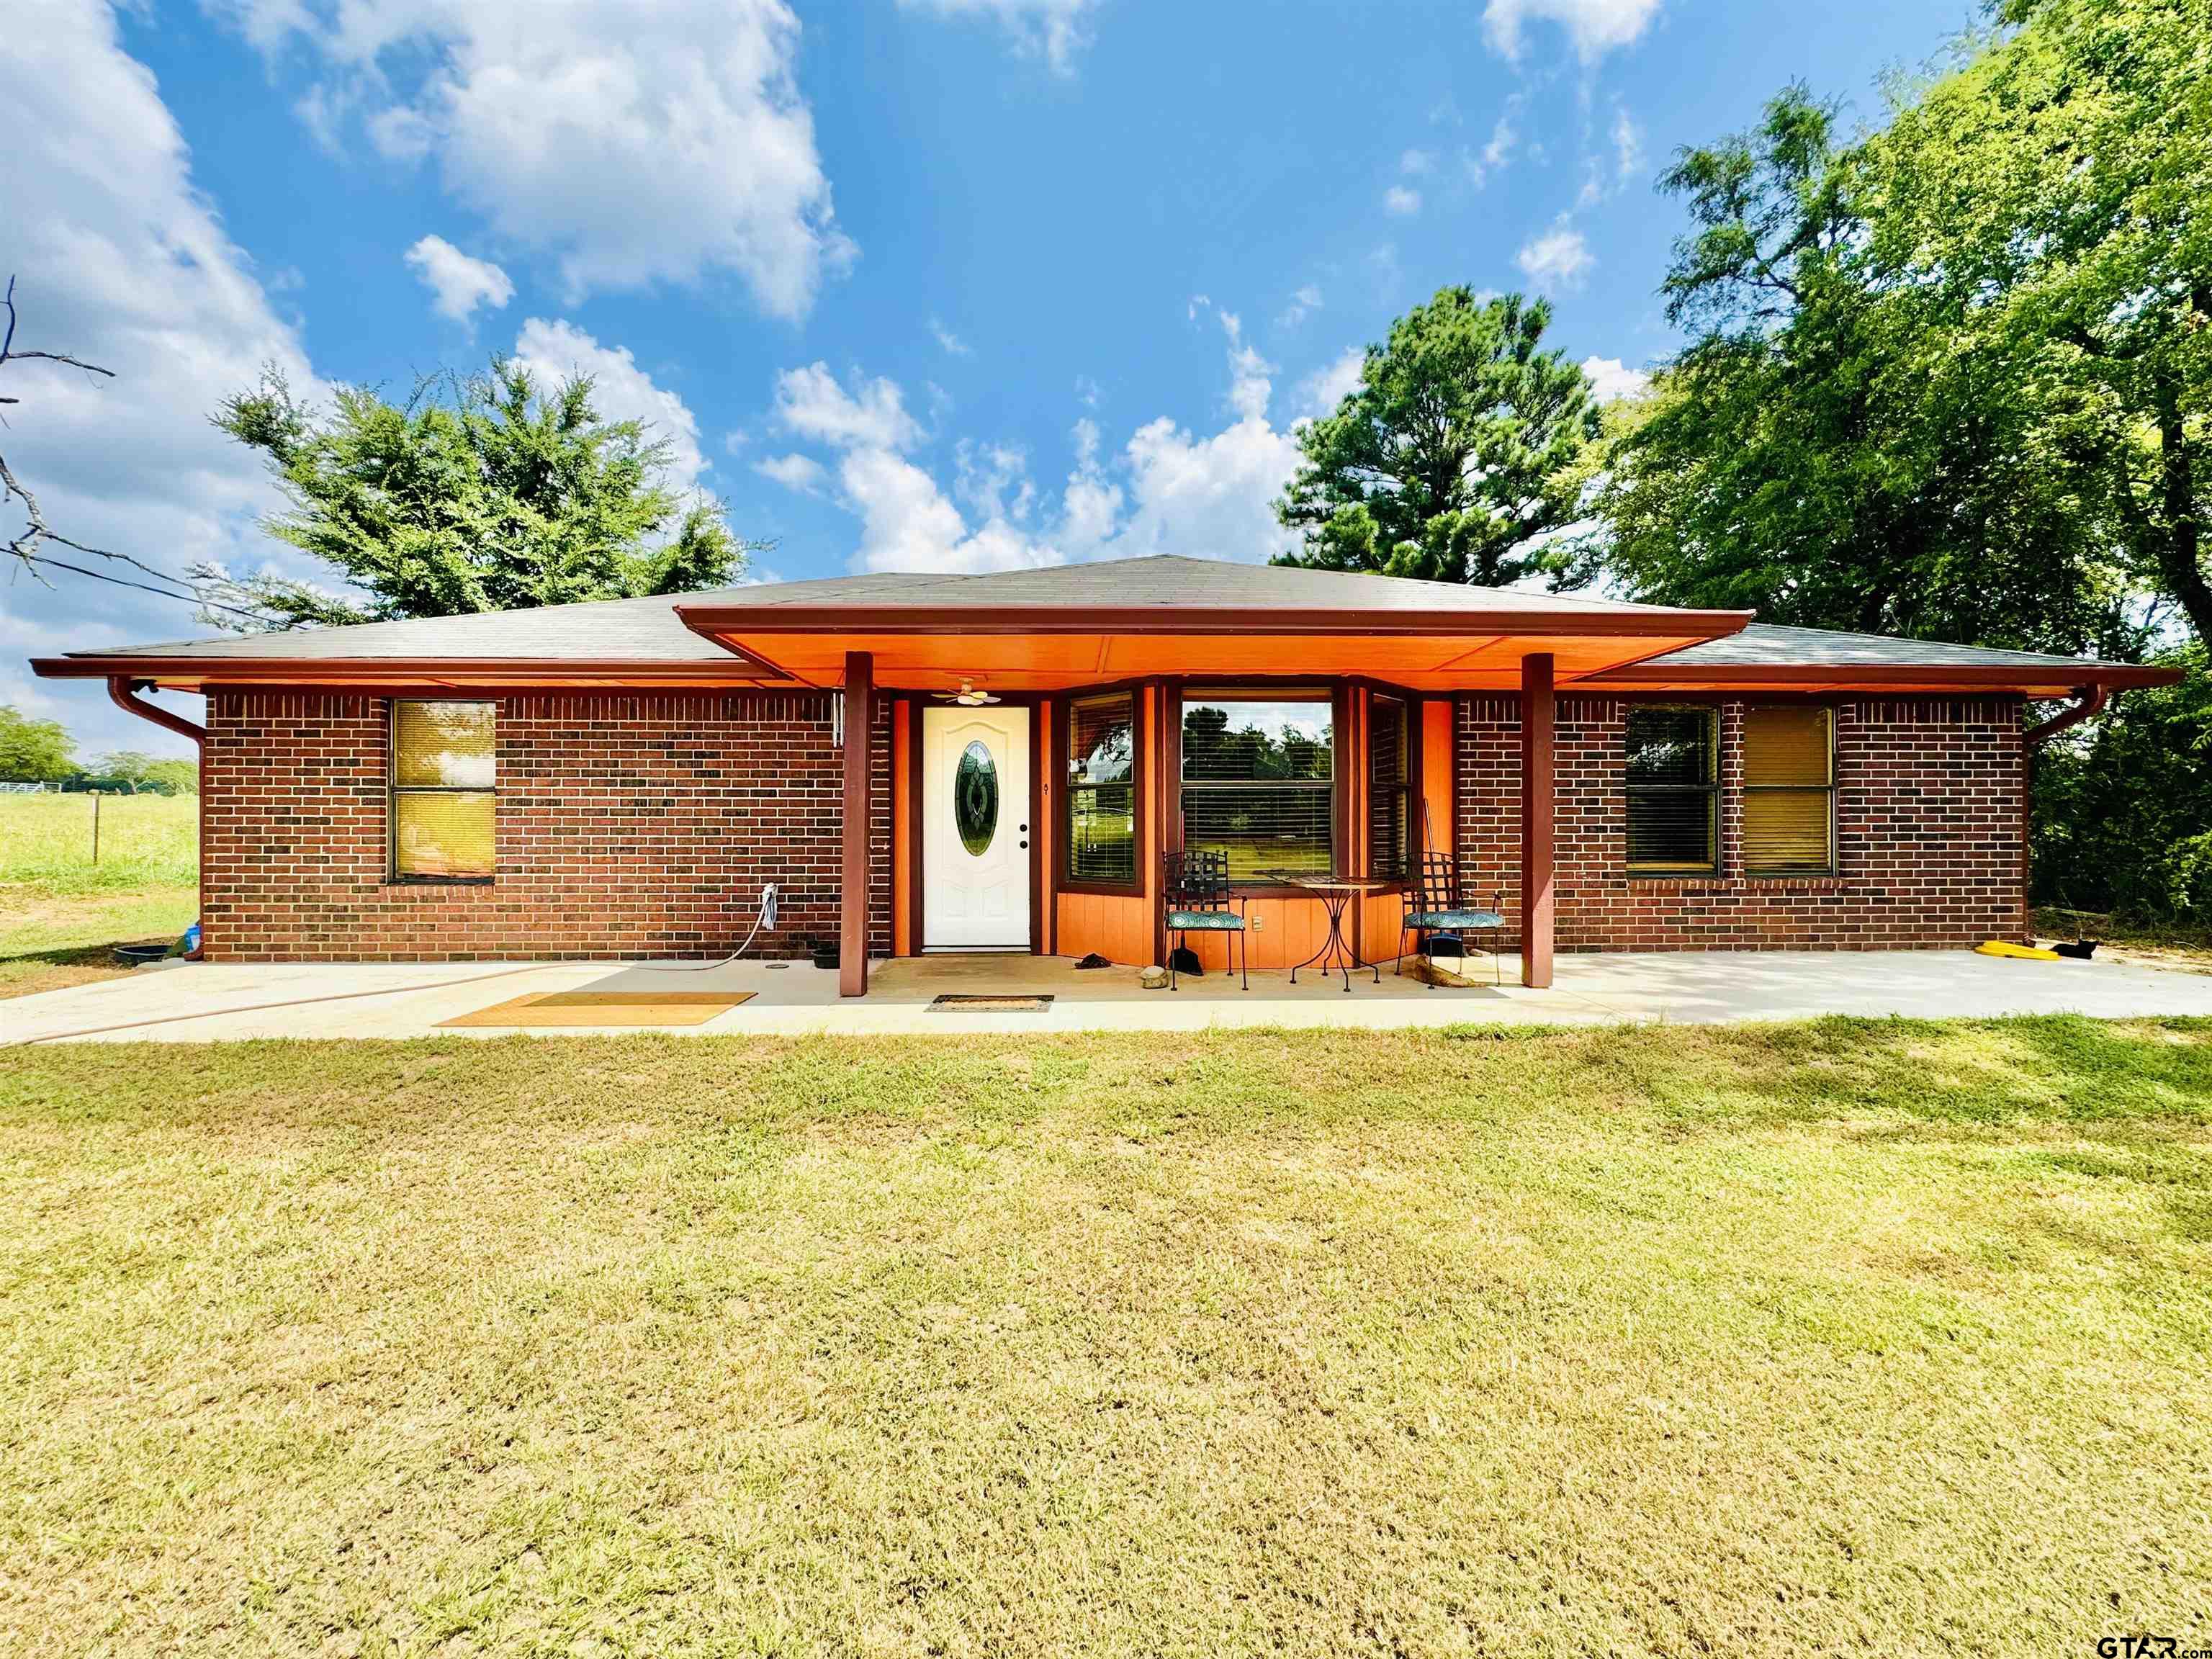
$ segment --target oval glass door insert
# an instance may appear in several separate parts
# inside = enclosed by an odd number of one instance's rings
[[[988,748],[979,741],[971,741],[965,748],[957,766],[953,791],[956,825],[964,848],[972,855],[981,857],[993,843],[999,816],[999,787],[995,764]]]

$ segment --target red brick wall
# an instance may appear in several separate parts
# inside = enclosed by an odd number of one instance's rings
[[[1564,951],[1939,948],[2026,936],[2023,835],[2026,779],[2019,699],[1856,698],[1836,702],[1837,874],[1814,878],[1747,878],[1741,872],[1742,702],[1721,703],[1719,872],[1698,877],[1631,877],[1625,866],[1625,700],[1564,695],[1559,702],[1557,944]],[[1502,890],[1510,922],[1519,926],[1519,705],[1512,695],[1462,698],[1455,719],[1459,848],[1468,878],[1483,895]]]
[[[240,690],[210,696],[203,775],[204,939],[210,960],[394,959],[719,955],[734,947],[752,924],[763,882],[781,884],[780,930],[754,945],[761,957],[800,956],[809,937],[834,942],[838,933],[842,771],[828,694],[519,695],[499,698],[498,878],[489,885],[401,885],[387,882],[388,702],[378,696]],[[871,951],[890,952],[889,714],[879,699],[872,805]]]

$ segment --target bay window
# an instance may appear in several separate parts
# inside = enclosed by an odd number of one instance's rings
[[[1137,890],[1139,886],[1134,694],[1121,692],[1075,698],[1067,704],[1063,878],[1070,884]]]
[[[1186,848],[1224,850],[1232,881],[1261,881],[1267,871],[1279,869],[1326,873],[1334,868],[1334,710],[1326,690],[1188,690],[1184,693],[1181,739],[1180,799]]]

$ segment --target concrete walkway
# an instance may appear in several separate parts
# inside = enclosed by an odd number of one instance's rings
[[[835,975],[802,964],[739,963],[702,971],[661,971],[647,965],[599,963],[183,965],[0,1002],[0,1045],[27,1042],[502,1036],[495,1028],[441,1033],[438,1023],[528,994],[558,991],[751,990],[754,998],[702,1025],[665,1029],[724,1035],[891,1035],[1276,1026],[1417,1027],[1476,1021],[1580,1024],[1797,1019],[1830,1014],[1934,1018],[2071,1012],[2099,1017],[2212,1014],[2212,977],[2121,963],[2010,962],[1962,952],[1775,953],[1561,956],[1553,990],[1523,990],[1509,957],[1503,987],[1434,990],[1411,978],[1355,976],[1347,994],[1341,980],[1255,974],[1249,993],[1218,974],[1184,981],[1177,993],[1143,991],[1133,969],[1078,971],[1067,959],[1006,956],[935,957],[879,963],[865,1000],[841,1001]],[[1043,994],[1054,999],[1044,1012],[946,1012],[928,1006],[941,993]]]

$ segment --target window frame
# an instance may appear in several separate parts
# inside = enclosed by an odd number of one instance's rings
[[[386,698],[386,885],[472,887],[494,885],[497,878],[497,830],[500,793],[497,761],[501,702],[495,698],[434,696]],[[492,709],[494,767],[493,783],[489,788],[444,785],[401,785],[398,781],[398,731],[402,704],[458,703],[479,704]],[[404,795],[489,795],[493,803],[494,842],[494,872],[480,877],[404,872],[398,868],[398,799]]]
[[[1054,838],[1055,891],[1119,897],[1143,896],[1148,890],[1148,847],[1146,797],[1150,765],[1147,750],[1149,733],[1144,689],[1140,682],[1085,688],[1061,695],[1052,700],[1059,796]],[[1075,876],[1071,870],[1075,787],[1071,781],[1074,765],[1075,710],[1079,704],[1126,698],[1129,705],[1132,738],[1131,796],[1133,830],[1133,868],[1130,880],[1123,883]]]
[[[1364,738],[1365,774],[1363,779],[1366,820],[1366,875],[1405,883],[1413,880],[1419,861],[1419,836],[1414,819],[1419,802],[1415,775],[1420,763],[1418,726],[1420,704],[1414,696],[1392,688],[1369,686],[1366,692]],[[1374,833],[1377,791],[1375,706],[1388,702],[1399,709],[1398,760],[1399,781],[1389,789],[1401,799],[1396,870],[1382,869]]]
[[[1795,877],[1832,877],[1838,873],[1837,817],[1837,711],[1831,703],[1746,703],[1743,713],[1741,768],[1745,829],[1739,837],[1743,874],[1748,878],[1777,879]],[[1826,739],[1826,783],[1823,785],[1754,785],[1750,782],[1751,725],[1753,715],[1766,711],[1805,712],[1808,708],[1823,716]],[[1756,794],[1818,794],[1825,797],[1827,858],[1824,864],[1755,866],[1751,863],[1748,842],[1748,802]]]
[[[1331,775],[1327,780],[1296,782],[1287,780],[1258,781],[1257,787],[1276,787],[1302,792],[1325,791],[1328,799],[1328,862],[1323,872],[1332,877],[1347,874],[1346,839],[1350,775],[1345,765],[1351,685],[1349,681],[1300,679],[1283,682],[1207,680],[1179,684],[1174,701],[1174,776],[1163,793],[1170,799],[1176,822],[1176,846],[1191,847],[1184,796],[1191,787],[1183,775],[1187,761],[1182,726],[1191,704],[1315,703],[1329,709]],[[1232,880],[1232,891],[1247,894],[1279,892],[1279,884],[1264,878]],[[1199,788],[1253,787],[1255,784],[1217,781]]]
[[[1624,803],[1622,823],[1624,866],[1630,876],[1639,878],[1685,879],[1711,878],[1720,874],[1721,737],[1720,708],[1710,703],[1670,702],[1628,703],[1622,720]],[[1638,712],[1695,713],[1707,723],[1709,776],[1703,784],[1646,784],[1632,781],[1627,775],[1630,720]],[[1637,861],[1629,852],[1631,818],[1637,796],[1703,796],[1706,800],[1707,859],[1700,864]]]

